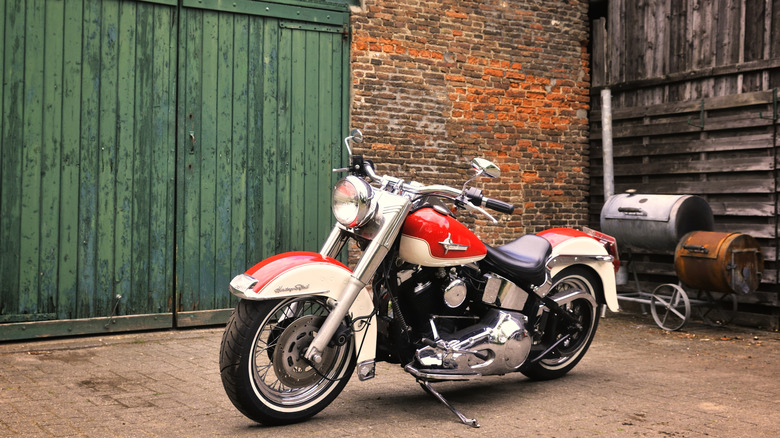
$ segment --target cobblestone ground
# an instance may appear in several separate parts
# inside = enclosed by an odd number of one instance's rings
[[[157,332],[22,343],[0,344],[0,436],[123,436],[134,437],[175,436],[207,437],[216,436],[424,436],[589,437],[593,436],[750,437],[780,437],[780,334],[734,327],[716,328],[691,323],[683,332],[666,333],[656,327],[649,316],[610,313],[602,322],[592,347],[581,363],[565,378],[549,382],[531,382],[519,374],[434,385],[469,417],[477,417],[483,428],[474,430],[460,424],[445,407],[431,398],[397,365],[379,364],[376,379],[361,383],[354,377],[334,403],[307,423],[277,428],[261,427],[242,416],[231,404],[222,390],[217,364],[221,329]]]

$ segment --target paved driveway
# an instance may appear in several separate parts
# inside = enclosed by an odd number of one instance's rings
[[[577,437],[605,436],[740,437],[780,437],[780,334],[732,327],[716,329],[692,323],[684,332],[666,333],[656,327],[649,316],[610,313],[602,322],[592,347],[581,363],[565,378],[549,382],[531,382],[519,374],[468,382],[456,382],[433,385],[468,416],[479,419],[482,429],[471,429],[458,423],[454,415],[428,395],[397,365],[379,364],[376,379],[361,383],[354,377],[333,404],[307,423],[270,429],[255,424],[236,411],[222,391],[217,362],[221,329],[158,332],[23,343],[0,344],[0,436],[187,436],[196,437],[229,436],[337,437],[350,436],[432,436]]]

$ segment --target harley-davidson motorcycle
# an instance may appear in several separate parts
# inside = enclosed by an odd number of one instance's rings
[[[615,270],[618,265],[616,240],[595,230],[558,228],[523,236],[505,245],[490,247],[454,217],[453,210],[475,211],[496,222],[485,208],[511,215],[513,205],[483,196],[482,190],[469,186],[479,176],[499,178],[501,169],[487,160],[475,158],[471,164],[476,173],[460,189],[442,185],[426,185],[377,174],[372,162],[352,153],[351,145],[363,141],[358,129],[343,141],[349,153],[349,168],[333,170],[350,173],[337,183],[332,193],[332,209],[336,223],[320,252],[287,252],[266,259],[232,280],[228,289],[240,300],[228,323],[221,342],[220,366],[223,385],[234,406],[249,418],[267,425],[294,423],[312,417],[331,403],[340,393],[356,368],[359,380],[374,378],[376,360],[400,364],[426,391],[445,405],[465,424],[479,428],[477,421],[466,417],[430,385],[435,382],[473,379],[519,371],[533,380],[547,380],[564,376],[582,359],[596,332],[601,304],[616,312]],[[351,238],[363,253],[352,269],[335,259]]]

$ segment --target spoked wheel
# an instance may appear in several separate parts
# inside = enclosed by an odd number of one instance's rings
[[[346,384],[355,366],[355,352],[354,337],[350,336],[343,345],[329,345],[323,353],[321,362],[313,366],[303,356],[330,311],[322,297],[299,297],[280,301],[240,301],[228,323],[221,343],[220,366],[223,385],[230,399],[237,408],[248,417],[258,422],[269,425],[287,424],[304,420],[321,411],[338,395]]]
[[[581,360],[592,341],[597,328],[599,316],[596,306],[588,299],[576,299],[562,307],[582,326],[581,330],[566,330],[570,324],[562,317],[555,315],[546,308],[538,321],[536,330],[540,335],[535,341],[534,351],[538,354],[552,348],[542,359],[523,368],[521,372],[530,378],[537,380],[548,380],[561,377],[570,371]],[[595,297],[597,288],[600,284],[593,273],[581,267],[574,267],[561,272],[553,278],[553,286],[549,295],[553,298],[576,291],[583,291]]]
[[[678,330],[684,326],[689,318],[691,313],[691,306],[686,292],[680,286],[673,284],[662,284],[655,289],[651,295],[650,300],[651,313],[657,325],[665,330],[672,331]]]

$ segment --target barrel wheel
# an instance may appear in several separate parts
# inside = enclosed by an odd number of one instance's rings
[[[673,331],[681,329],[690,317],[691,313],[691,308],[690,301],[686,293],[680,286],[673,284],[662,284],[655,289],[650,297],[651,311],[653,317],[657,325],[664,330]]]
[[[704,290],[698,290],[696,293],[696,299],[704,304],[700,306],[696,306],[697,316],[702,319],[704,323],[714,326],[723,326],[732,322],[738,309],[738,303],[736,294],[729,293],[719,294]]]

